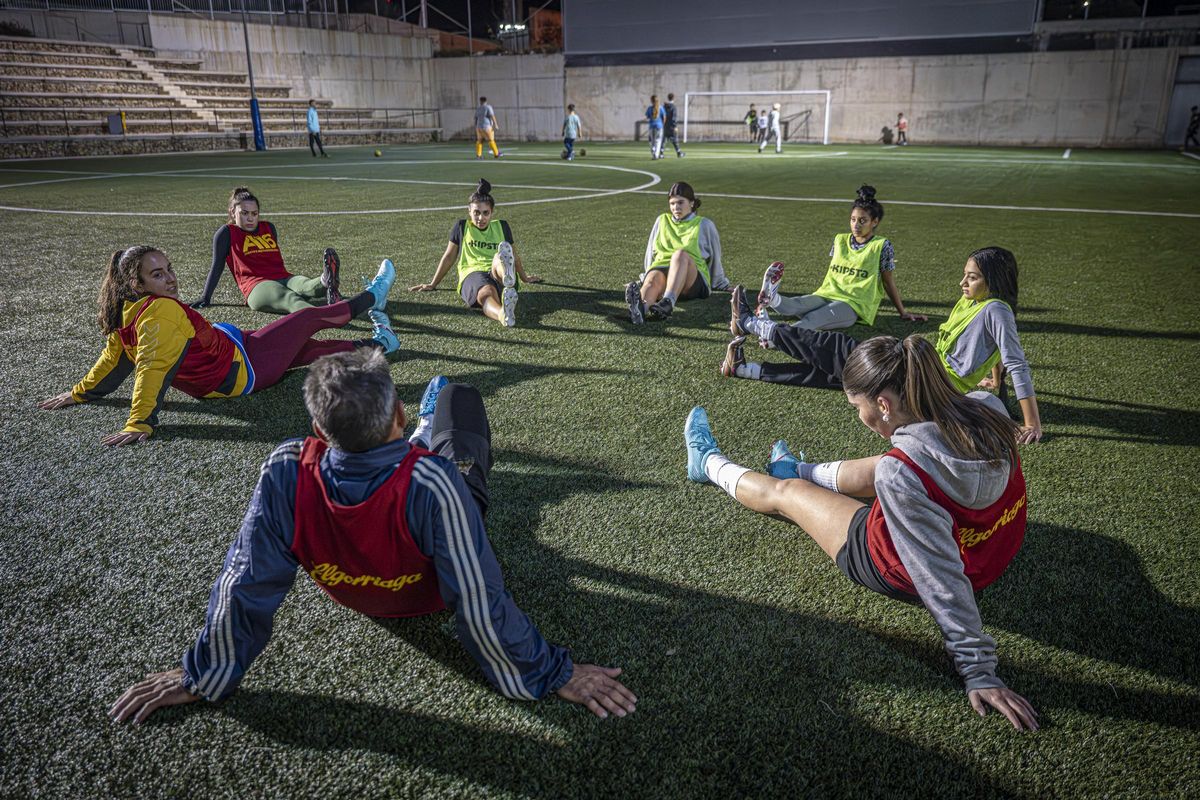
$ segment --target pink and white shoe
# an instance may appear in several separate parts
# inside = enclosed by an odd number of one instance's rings
[[[776,261],[770,264],[764,273],[762,284],[757,300],[758,305],[755,314],[762,314],[770,307],[777,297],[780,284],[784,270],[784,262]]]

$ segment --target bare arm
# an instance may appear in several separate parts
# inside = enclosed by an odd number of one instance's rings
[[[439,262],[431,282],[424,284],[420,284],[410,287],[409,292],[430,291],[435,290],[437,286],[444,278],[454,264],[457,259],[459,250],[458,245],[453,242],[448,242],[447,247]]]
[[[1018,437],[1018,443],[1023,444],[1040,441],[1042,437],[1042,428],[1036,398],[1033,394],[1019,400],[1022,411],[1024,423]]]
[[[897,310],[902,319],[910,321],[926,321],[928,316],[912,313],[906,311],[894,278],[893,270],[881,272],[881,277],[883,281],[885,289],[889,298]]]
[[[514,265],[520,280],[527,283],[534,284],[541,282],[543,278],[534,274],[527,274],[524,269],[522,259],[513,244]]]

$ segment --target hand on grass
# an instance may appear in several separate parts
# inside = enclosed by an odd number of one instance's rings
[[[1039,730],[1038,714],[1027,700],[1018,694],[1007,688],[975,689],[967,693],[972,706],[981,717],[986,715],[988,706],[994,708],[1006,717],[1016,730]]]
[[[411,292],[434,291],[437,287],[432,283],[423,283],[425,284],[420,284],[410,287],[409,290]]]
[[[110,709],[108,715],[116,722],[123,722],[131,718],[134,724],[141,725],[157,708],[194,702],[202,698],[190,693],[183,685],[182,681],[184,673],[181,667],[169,671],[150,674],[123,693]]]
[[[144,432],[136,431],[129,432],[121,431],[104,437],[100,442],[105,445],[119,447],[139,442],[149,438],[149,434]]]
[[[1043,433],[1040,425],[1030,426],[1022,425],[1016,441],[1020,444],[1026,444],[1034,442],[1040,442],[1042,438]]]
[[[902,320],[916,322],[924,322],[929,319],[926,315],[909,312],[905,312],[899,315]]]
[[[984,377],[977,385],[978,388],[988,391],[992,391],[996,390],[997,386],[996,382],[990,377]]]
[[[571,679],[556,692],[564,699],[574,703],[585,705],[592,713],[601,718],[607,718],[610,712],[622,717],[635,711],[637,699],[635,695],[615,678],[623,672],[620,668],[611,668],[588,664],[575,664]]]
[[[45,399],[38,403],[38,407],[42,410],[55,410],[78,404],[70,391]]]
[[[534,284],[541,283],[543,279],[539,276],[534,274],[529,274],[529,275],[522,277],[522,281],[530,284]]]

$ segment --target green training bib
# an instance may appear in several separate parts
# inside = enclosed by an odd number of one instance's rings
[[[993,368],[1001,358],[998,348],[981,365],[965,377],[959,376],[949,362],[949,354],[953,351],[955,343],[975,317],[990,303],[1003,301],[997,298],[989,298],[979,302],[973,301],[964,296],[960,298],[952,310],[946,322],[939,326],[938,338],[935,347],[951,382],[964,394],[977,388],[978,384]]]
[[[490,220],[487,229],[480,230],[468,220],[463,220],[463,231],[457,267],[458,286],[460,290],[465,277],[473,272],[490,271],[493,259],[501,243],[505,241],[503,229],[500,220]]]
[[[843,301],[849,305],[864,324],[873,325],[883,294],[880,261],[883,247],[887,240],[881,237],[875,237],[859,250],[855,251],[850,246],[851,234],[843,233],[835,236],[834,251],[828,271],[822,284],[814,294],[829,300]]]
[[[691,256],[705,284],[711,286],[710,272],[706,261],[701,255],[698,242],[701,221],[705,218],[698,215],[684,221],[676,221],[670,213],[664,213],[659,217],[657,234],[654,243],[654,255],[650,269],[669,266],[672,256],[676,251],[683,250]]]

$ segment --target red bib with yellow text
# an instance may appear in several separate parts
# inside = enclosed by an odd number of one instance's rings
[[[170,379],[170,385],[193,397],[202,398],[218,389],[226,380],[234,361],[234,346],[229,337],[217,330],[199,313],[174,298],[161,296],[152,296],[147,298],[130,323],[118,329],[122,345],[132,362],[137,363],[136,355],[139,345],[138,325],[150,307],[155,302],[175,303],[180,306],[194,330],[194,335],[186,347],[182,361]],[[155,328],[152,324],[146,334],[151,335],[155,334]]]
[[[955,538],[966,575],[976,592],[998,579],[1022,545],[1027,521],[1026,486],[1019,460],[1014,465],[1004,492],[994,503],[982,509],[967,508],[951,500],[929,475],[897,447],[884,455],[896,458],[916,473],[930,499],[952,517]],[[870,510],[867,522],[867,541],[869,554],[880,573],[889,584],[900,591],[916,595],[916,590],[908,573],[897,553],[880,504],[877,498]]]
[[[329,445],[311,436],[302,445],[297,483],[292,551],[311,578],[336,602],[372,617],[404,617],[428,614],[444,609],[433,561],[417,548],[406,523],[406,499],[413,468],[420,457],[432,455],[429,451],[412,446],[391,476],[362,503],[347,506],[333,502],[320,475],[320,458]]]
[[[234,223],[228,224],[231,240],[231,250],[226,262],[241,292],[247,298],[255,285],[266,280],[286,280],[293,276],[285,269],[282,255],[271,226],[261,220],[256,230],[250,234]]]

